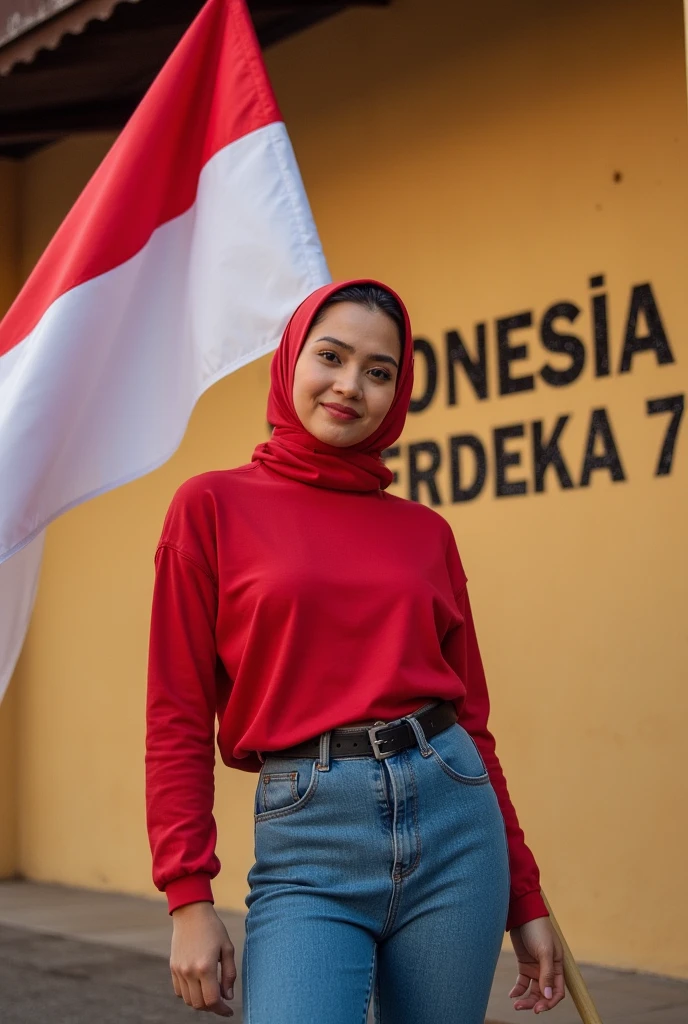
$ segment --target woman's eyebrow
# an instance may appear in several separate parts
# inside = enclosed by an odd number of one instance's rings
[[[315,340],[315,343],[326,341],[338,346],[347,351],[355,353],[355,347],[331,336],[323,336]],[[385,354],[370,354],[367,358],[372,361],[385,362],[392,364],[398,370],[398,362],[392,357]]]

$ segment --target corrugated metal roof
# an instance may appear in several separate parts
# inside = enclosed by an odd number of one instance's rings
[[[33,29],[68,8],[77,5],[81,0],[0,0],[0,47]]]
[[[0,71],[0,75],[7,75],[17,63],[29,63],[40,49],[55,49],[66,34],[79,34],[89,22],[95,19],[103,21],[109,18],[114,8],[120,3],[136,3],[140,0],[22,0],[0,0]]]

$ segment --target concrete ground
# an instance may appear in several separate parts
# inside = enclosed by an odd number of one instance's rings
[[[168,965],[171,924],[163,902],[51,885],[17,882],[0,882],[0,1022],[6,1024],[117,1024],[136,1021],[140,1024],[174,1024],[199,1018],[173,995]],[[582,971],[605,1024],[688,1024],[688,982],[582,965]],[[535,1019],[533,1014],[513,1011],[507,995],[515,978],[513,954],[501,954],[488,1011],[488,1021],[509,1024]],[[239,971],[243,941],[243,915],[234,913],[221,913],[236,949]],[[579,1024],[579,1018],[569,997],[552,1012],[552,1024]],[[234,1020],[241,1023],[241,980],[235,987]]]

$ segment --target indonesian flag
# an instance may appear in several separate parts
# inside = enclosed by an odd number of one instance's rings
[[[195,402],[212,383],[276,347],[290,313],[309,292],[330,279],[293,153],[243,0],[209,0],[184,36],[53,239],[0,326],[0,697],[8,684],[27,629],[37,585],[45,525],[69,508],[158,468],[179,447]]]

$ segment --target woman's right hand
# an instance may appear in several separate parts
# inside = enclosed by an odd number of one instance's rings
[[[184,905],[173,911],[173,931],[171,949],[170,966],[175,994],[189,1006],[202,1011],[209,1011],[229,1018],[234,1012],[222,998],[232,1000],[234,983],[237,975],[234,958],[234,949],[226,929],[209,901]],[[221,981],[218,982],[218,962],[221,966]]]

